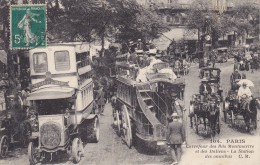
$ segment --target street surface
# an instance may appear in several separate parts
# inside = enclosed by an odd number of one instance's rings
[[[140,147],[133,147],[129,149],[115,132],[112,125],[113,121],[111,105],[110,104],[106,104],[104,115],[100,116],[100,141],[96,144],[94,143],[86,144],[84,156],[78,165],[83,165],[87,164],[92,165],[142,165],[146,164],[153,165],[151,164],[165,165],[171,163],[171,157],[169,154],[161,153],[154,153],[146,151]],[[235,157],[231,159],[204,159],[204,155],[194,154],[195,149],[188,149],[184,146],[182,161],[179,165],[202,165],[206,164],[215,165],[213,164],[220,165],[221,164],[226,165],[230,164],[229,160],[232,160],[232,164],[241,165],[259,165],[254,162],[260,162],[260,153],[257,153],[256,151],[260,151],[260,126],[251,134],[246,133],[243,129],[230,128],[229,124],[223,122],[223,113],[221,112],[221,133],[215,137],[225,144],[225,140],[230,138],[242,139],[246,139],[246,143],[254,145],[256,146],[255,153],[250,159],[240,159]],[[189,102],[192,94],[198,93],[198,88],[201,80],[198,77],[198,65],[192,64],[190,72],[185,78],[186,83],[185,96],[185,104],[187,112],[189,108]],[[27,153],[27,149],[18,149],[10,152],[10,157],[0,160],[0,165],[18,165],[29,164]],[[221,83],[225,97],[230,87],[230,76],[233,70],[233,61],[229,59],[228,63],[216,64],[216,67],[220,67],[222,71],[221,74]],[[188,113],[186,112],[187,127],[186,128],[188,145],[199,144],[210,144],[210,138],[197,135],[194,129],[191,129],[188,117],[187,118]],[[245,72],[248,79],[252,80],[256,84],[252,91],[255,97],[260,97],[260,82],[259,75],[260,71],[256,71],[253,75],[250,71]],[[73,164],[68,156],[60,156],[64,158],[46,164]],[[258,125],[259,123],[259,115],[258,116]],[[56,159],[59,157],[54,155]]]

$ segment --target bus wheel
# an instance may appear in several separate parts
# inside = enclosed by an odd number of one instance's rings
[[[5,158],[6,157],[8,153],[9,143],[6,135],[5,135],[1,137],[0,146],[0,156],[1,158]]]
[[[117,110],[116,113],[116,121],[115,126],[116,124],[118,136],[121,136],[121,125],[119,116],[119,112]]]
[[[28,153],[30,165],[35,165],[40,162],[41,154],[35,146],[33,142],[30,142],[28,146]]]
[[[83,156],[83,146],[82,141],[78,138],[74,138],[72,144],[72,148],[71,152],[72,156],[71,154],[73,161],[73,163],[78,163],[81,159],[82,154]]]
[[[97,117],[93,118],[95,119],[90,119],[92,120],[88,123],[87,128],[87,138],[88,142],[93,142],[95,143],[99,142],[100,133],[100,129],[99,118]]]
[[[123,138],[129,148],[133,147],[132,146],[132,133],[131,122],[129,114],[127,109],[125,105],[123,105],[122,108],[122,132]]]

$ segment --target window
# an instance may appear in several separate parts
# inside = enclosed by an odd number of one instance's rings
[[[49,115],[62,114],[66,112],[64,111],[68,108],[70,108],[68,99],[51,99],[49,100],[37,100],[36,102],[36,106],[38,111],[40,115]]]
[[[65,71],[70,69],[70,65],[69,52],[67,51],[58,51],[54,53],[55,61],[55,69],[58,71]]]
[[[85,52],[81,53],[77,53],[76,56],[76,61],[78,62],[77,67],[80,68],[84,67],[91,64],[91,60],[89,56],[89,52]]]
[[[34,69],[35,73],[43,73],[48,71],[47,55],[46,53],[42,52],[37,52],[39,53],[34,53],[33,56],[33,61]]]

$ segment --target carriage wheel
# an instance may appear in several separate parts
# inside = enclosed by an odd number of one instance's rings
[[[256,119],[253,121],[254,125],[254,129],[257,129],[257,122],[258,124],[257,119]]]
[[[191,116],[191,108],[194,108],[192,107],[194,106],[190,105],[189,111],[190,125],[192,129],[193,127],[193,122],[192,117],[193,113]],[[194,109],[193,112],[194,114]]]
[[[8,153],[9,143],[6,135],[2,136],[0,143],[0,156],[1,158],[5,158],[6,157]]]
[[[198,128],[199,124],[198,121],[198,117],[196,113],[194,116],[195,121],[196,133],[198,134],[199,133]]]
[[[129,114],[127,109],[125,105],[123,105],[122,108],[122,130],[123,138],[129,148],[133,147],[132,146],[132,136],[131,123]]]
[[[35,146],[33,142],[30,142],[28,146],[28,153],[30,165],[36,165],[40,160],[40,155],[39,151],[35,148]]]
[[[223,111],[224,121],[226,124],[227,120],[227,109],[225,108],[226,104],[224,100],[223,105]]]
[[[117,130],[118,136],[121,136],[121,126],[120,122],[119,113],[120,112],[116,111],[116,123],[115,123],[117,127]]]
[[[74,138],[72,144],[72,150],[71,150],[73,162],[76,163],[77,163],[81,160],[81,156],[82,156],[84,149],[83,151],[83,146],[82,141],[78,138]]]

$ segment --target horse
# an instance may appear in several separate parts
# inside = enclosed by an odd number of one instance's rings
[[[218,120],[219,114],[219,110],[214,101],[210,101],[210,103],[202,103],[200,107],[201,111],[200,109],[200,116],[202,117],[204,125],[205,131],[207,126],[206,119],[208,119],[208,124],[211,130],[211,134],[212,134],[214,138],[216,131],[219,133],[219,131],[221,130],[216,130],[216,125]]]
[[[259,98],[253,98],[249,103],[249,105],[247,102],[246,109],[241,112],[242,116],[243,114],[244,121],[246,125],[246,129],[248,133],[249,132],[253,129],[256,129],[257,127],[257,110],[260,109],[260,103]]]
[[[207,113],[207,117],[209,124],[209,126],[211,130],[211,138],[214,138],[217,132],[218,134],[220,133],[220,129],[219,125],[217,125],[219,121],[219,112],[220,114],[218,106],[216,106],[216,102],[215,101],[211,101],[208,106]]]

